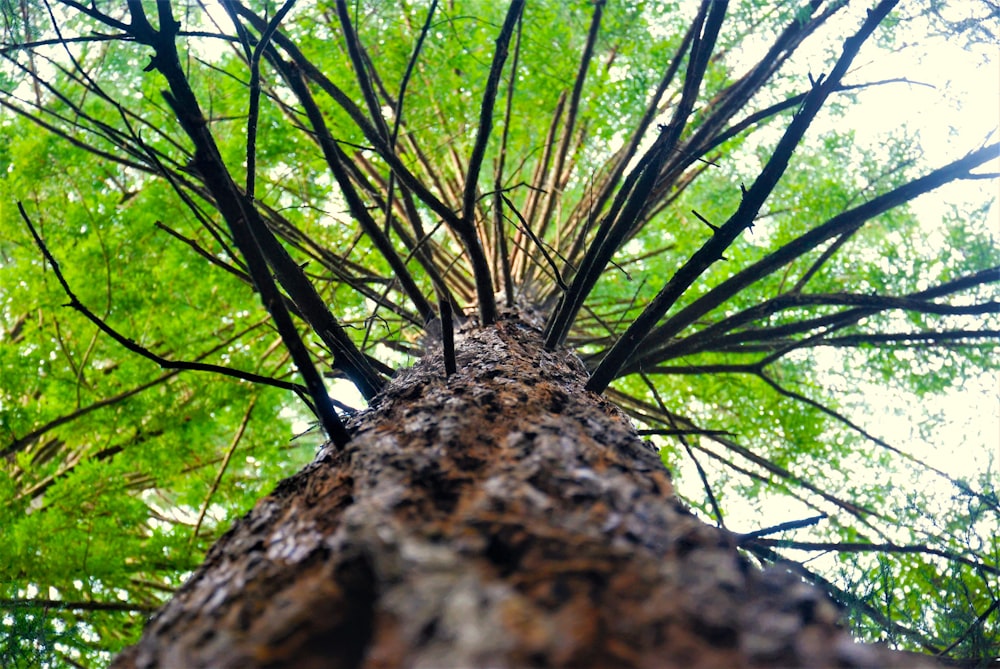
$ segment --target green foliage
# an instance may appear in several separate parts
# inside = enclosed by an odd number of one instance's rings
[[[290,439],[308,410],[289,391],[211,373],[167,369],[122,347],[74,308],[14,205],[21,201],[79,301],[111,328],[164,359],[210,363],[283,381],[299,380],[270,318],[243,275],[246,270],[206,182],[193,170],[194,148],[163,95],[164,76],[144,71],[153,50],[132,40],[86,37],[117,32],[63,5],[55,14],[73,61],[61,45],[1,48],[0,93],[0,584],[0,666],[105,665],[112,654],[137,638],[143,618],[194,570],[217,535],[280,480],[311,460],[317,439]],[[858,634],[912,648],[947,648],[958,658],[997,656],[997,496],[990,463],[968,477],[918,458],[888,430],[864,425],[864,390],[922,407],[928,425],[942,394],[995,368],[997,280],[991,277],[939,297],[935,305],[987,305],[982,312],[959,314],[880,306],[840,325],[813,321],[845,314],[851,304],[802,302],[753,313],[779,297],[904,298],[1000,265],[989,205],[956,206],[930,224],[918,201],[869,217],[743,286],[664,341],[644,341],[614,384],[615,396],[644,428],[674,431],[652,439],[675,474],[679,494],[707,519],[829,514],[828,520],[784,539],[926,546],[938,553],[843,550],[822,561],[788,543],[781,553],[829,582]],[[572,125],[569,109],[595,3],[529,2],[503,72],[476,202],[480,237],[499,284],[501,244],[493,227],[495,178],[511,200],[499,212],[520,299],[549,310],[560,295],[551,268],[517,216],[524,216],[567,281],[573,278],[601,220],[591,209],[617,166],[630,171],[679,108],[688,61],[681,46],[694,11],[688,2],[607,3]],[[734,3],[706,71],[698,100],[658,186],[588,297],[566,340],[592,367],[685,262],[734,214],[799,106],[772,111],[740,132],[713,142],[742,119],[810,89],[818,67],[828,69],[864,12],[824,25],[806,3]],[[417,356],[423,326],[386,256],[350,210],[283,68],[293,56],[283,48],[261,65],[262,96],[255,146],[257,207],[359,349],[395,367]],[[348,5],[387,128],[400,121],[394,148],[402,165],[451,211],[458,211],[505,4],[443,2],[436,10],[401,103],[397,99],[430,6],[358,1]],[[868,147],[836,120],[861,98],[857,91],[838,91],[753,223],[665,314],[668,321],[768,255],[795,246],[807,232],[931,171],[915,134],[899,127]],[[475,312],[475,276],[462,243],[427,202],[401,190],[385,156],[328,88],[338,87],[364,119],[371,117],[333,1],[298,4],[280,30],[328,80],[308,84],[364,204],[426,297],[436,294],[429,265],[469,316]],[[179,56],[225,167],[238,187],[246,183],[249,67],[222,11],[208,15],[196,3],[177,3]],[[792,58],[725,114],[774,37],[794,28],[808,32],[809,58]],[[53,34],[44,12],[24,14],[4,3],[6,46]],[[676,57],[679,71],[659,101],[636,155],[623,156],[665,70]],[[892,15],[876,39],[884,49],[922,13]],[[303,337],[322,370],[333,368],[332,353],[303,325]],[[127,23],[124,4],[98,1],[91,6]],[[656,354],[686,340],[703,344],[676,355]],[[252,8],[271,17],[279,2]]]
[[[191,372],[177,374],[130,354],[65,305],[68,299],[41,259],[14,206],[2,207],[2,316],[0,427],[5,447],[44,426],[53,426],[11,454],[14,460],[0,471],[3,558],[0,562],[0,597],[8,600],[37,597],[74,602],[126,600],[140,609],[153,606],[192,569],[230,518],[245,511],[262,492],[310,458],[310,446],[290,443],[291,428],[277,416],[288,399],[279,391]],[[47,156],[45,161],[17,160],[1,182],[3,202],[24,201],[78,298],[119,332],[168,358],[187,359],[213,351],[207,361],[280,375],[288,373],[279,355],[269,351],[275,339],[257,300],[246,286],[221,271],[201,266],[201,258],[153,226],[157,220],[189,225],[189,217],[163,182],[146,183],[128,172],[93,179],[108,168],[98,163],[80,163],[69,145],[17,118],[1,129],[11,156]],[[23,667],[31,647],[41,656],[93,657],[93,651],[115,651],[140,631],[131,610],[83,615],[19,607],[4,615],[4,624],[39,632],[22,637],[25,647],[9,642],[2,665]],[[237,427],[251,403],[254,419],[239,444],[215,494],[209,494]],[[206,503],[211,507],[196,538],[193,524]],[[129,192],[113,191],[115,179]]]

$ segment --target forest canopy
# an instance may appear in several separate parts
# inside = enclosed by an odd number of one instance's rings
[[[995,70],[1000,10],[992,3],[698,2],[148,2],[0,0],[0,537],[0,666],[100,666],[139,635],[144,619],[197,568],[213,541],[275,484],[310,461],[325,436],[338,436],[337,425],[455,326],[516,307],[542,320],[548,345],[576,350],[592,375],[589,386],[625,409],[671,470],[679,497],[702,518],[741,535],[746,556],[761,563],[783,562],[841,603],[856,636],[975,663],[1000,656],[1000,519],[995,442],[987,435],[941,434],[954,388],[986,389],[995,420],[996,345],[1000,334],[1000,267],[996,207],[997,137],[960,132],[974,108],[920,67],[942,39]],[[949,111],[944,123],[910,128],[894,96]],[[872,115],[874,131],[854,124]],[[175,44],[176,64],[161,58]]]

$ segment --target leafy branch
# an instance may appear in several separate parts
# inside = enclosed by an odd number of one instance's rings
[[[79,312],[106,334],[128,350],[156,363],[162,368],[210,372],[257,384],[265,385],[295,392],[307,398],[305,386],[250,372],[208,363],[170,360],[156,354],[115,330],[80,301],[67,282],[58,263],[40,236],[27,214],[22,203],[18,202],[18,209],[36,244],[52,268],[57,279],[70,301],[67,305]]]

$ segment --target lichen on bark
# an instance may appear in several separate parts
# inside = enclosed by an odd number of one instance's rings
[[[914,666],[914,661],[878,647],[857,645],[838,624],[838,610],[817,591],[780,569],[760,572],[739,555],[731,536],[700,521],[674,499],[670,477],[654,448],[639,438],[626,416],[602,397],[585,391],[586,369],[571,352],[544,350],[539,329],[526,318],[508,312],[492,327],[471,327],[457,335],[457,373],[446,377],[441,353],[435,350],[393,379],[388,388],[348,424],[352,439],[344,449],[326,448],[299,474],[285,481],[220,539],[196,574],[151,621],[140,643],[117,658],[116,667],[567,667]]]

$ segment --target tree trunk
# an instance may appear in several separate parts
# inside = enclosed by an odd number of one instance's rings
[[[214,546],[200,570],[149,623],[141,642],[116,658],[115,667],[571,667],[915,666],[914,661],[878,647],[856,645],[837,624],[838,610],[821,595],[785,571],[757,571],[738,555],[730,536],[699,521],[673,498],[670,477],[653,448],[639,439],[626,416],[605,400],[584,390],[586,371],[572,353],[544,351],[537,327],[508,314],[495,327],[472,329],[457,336],[457,373],[445,379],[443,356],[436,350],[392,381],[388,389],[350,423],[353,438],[344,450],[324,449],[314,462],[263,499]]]

